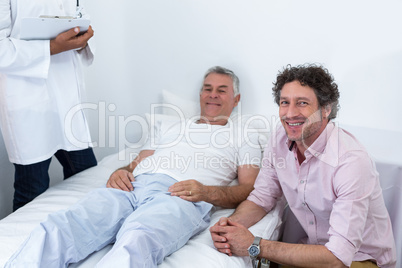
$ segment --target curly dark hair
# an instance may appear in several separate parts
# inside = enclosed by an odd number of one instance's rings
[[[331,112],[327,119],[335,119],[339,108],[339,96],[338,85],[334,81],[333,77],[326,68],[315,64],[306,64],[293,67],[288,65],[277,75],[277,79],[272,89],[275,101],[279,106],[279,102],[282,88],[287,83],[295,81],[299,81],[304,86],[308,86],[313,89],[317,97],[318,101],[320,107],[331,106]]]

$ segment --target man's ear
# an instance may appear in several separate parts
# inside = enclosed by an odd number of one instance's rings
[[[324,116],[322,117],[327,118],[328,118],[331,113],[332,109],[331,104],[327,104],[326,106],[322,107],[322,111]]]
[[[238,104],[240,100],[240,95],[239,93],[236,97],[235,95],[235,103],[234,107],[236,107]]]

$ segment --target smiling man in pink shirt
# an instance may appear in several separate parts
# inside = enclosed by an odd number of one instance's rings
[[[278,75],[273,90],[275,101],[279,106],[279,114],[282,125],[273,135],[265,151],[261,169],[254,186],[254,190],[229,218],[221,218],[219,222],[210,229],[215,247],[221,252],[231,255],[250,256],[255,266],[261,259],[263,264],[269,260],[291,267],[396,267],[396,252],[390,219],[384,203],[377,171],[367,152],[354,136],[334,124],[331,120],[335,118],[338,110],[339,93],[337,84],[325,68],[314,65],[304,65],[295,67],[288,66]],[[288,202],[289,206],[308,236],[299,245],[262,239],[254,236],[247,228],[253,225],[268,213],[283,195]]]

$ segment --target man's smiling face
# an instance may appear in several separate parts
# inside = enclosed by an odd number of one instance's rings
[[[325,128],[326,124],[328,123],[327,114],[328,112],[323,107],[319,107],[318,99],[313,89],[308,86],[304,86],[298,81],[293,81],[285,84],[283,87],[280,94],[279,109],[279,116],[287,134],[289,140],[295,141],[299,143],[303,143],[305,147],[310,146]]]
[[[234,96],[233,83],[232,79],[229,75],[214,73],[210,73],[205,79],[203,85],[200,95],[201,121],[208,121],[212,124],[226,124],[228,118],[232,112],[233,108],[237,106],[238,102],[240,99],[240,95]]]

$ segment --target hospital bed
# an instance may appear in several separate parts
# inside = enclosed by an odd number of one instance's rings
[[[118,154],[114,154],[101,160],[97,166],[82,172],[52,187],[33,201],[0,221],[0,267],[3,267],[7,260],[18,248],[21,243],[26,239],[33,228],[40,222],[46,219],[47,215],[55,211],[68,208],[91,190],[104,185],[112,172],[121,166],[126,165],[128,161],[122,161],[118,160]],[[208,229],[194,237],[182,248],[178,251],[167,257],[159,267],[164,268],[193,267],[198,267],[202,268],[207,267],[250,267],[250,262],[249,257],[232,257],[219,253],[214,247]],[[250,229],[256,235],[271,239],[278,239],[280,232],[281,220],[283,211],[281,206],[277,206],[276,208]],[[95,253],[84,260],[76,264],[72,264],[68,267],[78,267],[83,268],[94,267],[96,263],[111,247],[110,245]],[[232,209],[216,209],[212,215],[211,227],[220,217],[230,215],[233,211]]]

